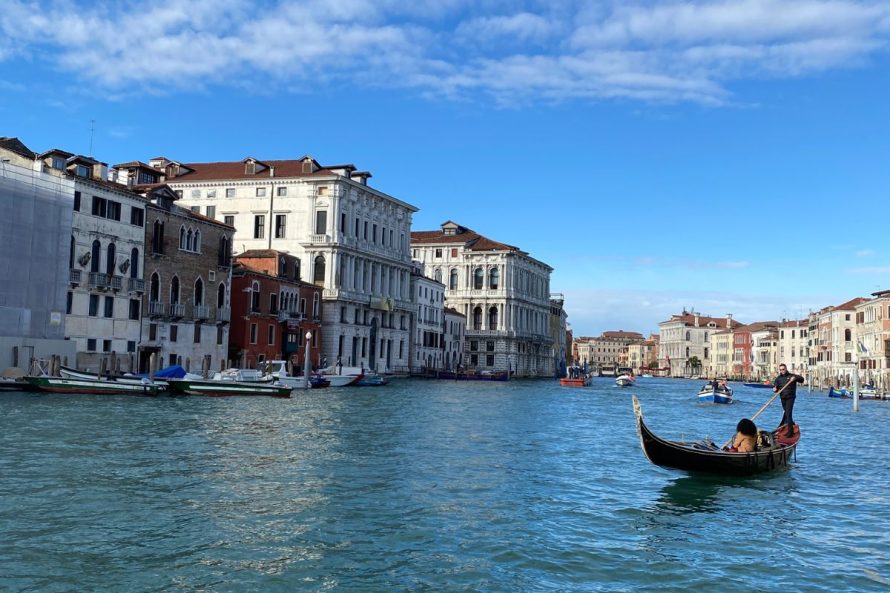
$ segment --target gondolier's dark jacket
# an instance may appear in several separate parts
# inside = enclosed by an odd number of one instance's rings
[[[777,391],[782,389],[789,382],[793,383],[782,391],[780,397],[782,399],[788,399],[796,396],[796,383],[803,383],[804,381],[802,376],[791,373],[777,375],[774,383],[774,387]]]

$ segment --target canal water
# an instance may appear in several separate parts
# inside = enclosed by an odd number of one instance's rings
[[[799,393],[795,415],[803,434],[794,468],[770,476],[745,479],[699,477],[652,466],[642,454],[634,427],[631,393],[639,395],[647,422],[658,434],[671,438],[728,440],[739,418],[753,415],[772,393],[736,384],[736,402],[730,406],[695,402],[699,382],[641,378],[633,389],[616,388],[609,379],[597,379],[591,388],[561,388],[551,380],[474,383],[396,379],[386,387],[310,390],[287,400],[264,398],[153,398],[0,394],[0,591],[69,592],[99,591],[202,592],[349,592],[820,591],[890,591],[890,464],[887,457],[890,402],[865,401],[856,415],[849,400],[829,399],[824,392]],[[777,401],[758,420],[758,425],[773,429],[782,415]]]

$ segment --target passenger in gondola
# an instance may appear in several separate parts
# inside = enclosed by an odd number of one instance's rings
[[[720,386],[719,382],[715,377],[715,379],[711,381],[709,386],[715,391],[718,391]]]
[[[752,452],[756,449],[757,429],[753,421],[747,418],[742,418],[737,425],[737,431],[733,439],[732,445],[728,451],[743,452]]]

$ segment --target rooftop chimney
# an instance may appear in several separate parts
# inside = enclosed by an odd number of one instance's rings
[[[732,314],[727,312],[726,317],[726,325],[727,329],[729,329],[733,326],[731,326],[732,318]]]

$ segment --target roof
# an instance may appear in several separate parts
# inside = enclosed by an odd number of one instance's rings
[[[489,251],[496,250],[513,251],[521,253],[526,253],[517,247],[488,238],[469,228],[447,221],[443,225],[443,230],[425,231],[412,231],[411,236],[411,243],[421,245],[447,244],[452,245],[463,245],[465,249],[472,251]],[[445,234],[444,227],[448,224],[455,225],[459,231],[454,234]]]
[[[274,178],[289,177],[320,177],[336,175],[338,174],[326,167],[319,165],[319,169],[309,172],[304,171],[303,166],[304,160],[276,160],[260,161],[256,160],[257,164],[266,166],[252,173],[247,172],[244,161],[201,163],[182,163],[182,167],[189,169],[174,178],[168,180],[168,182],[184,182],[214,180],[270,178],[270,171],[274,169]],[[313,170],[317,163],[313,163]]]
[[[777,329],[780,323],[776,321],[760,321],[738,327],[737,331],[749,332],[754,333],[752,332],[762,331],[770,329]]]
[[[699,321],[698,323],[699,327],[705,327],[712,322],[718,327],[727,328],[727,317],[720,317],[716,318],[708,316],[684,312],[683,314],[678,315],[674,315],[668,320],[660,323],[681,322],[684,326],[695,327],[695,318],[698,317]],[[728,327],[733,328],[741,327],[742,323],[732,319]]]
[[[448,314],[456,315],[461,317],[465,316],[461,312],[454,308],[445,306],[447,307],[444,307],[444,312]]]
[[[867,301],[868,299],[861,297],[857,297],[835,307],[836,310],[853,310],[858,305],[862,303]]]
[[[602,333],[602,337],[607,338],[630,339],[634,339],[643,340],[644,336],[637,332],[626,332],[622,330],[616,331],[606,331]]]
[[[16,137],[0,137],[0,147],[19,155],[29,159],[34,159],[37,154],[33,152]]]

